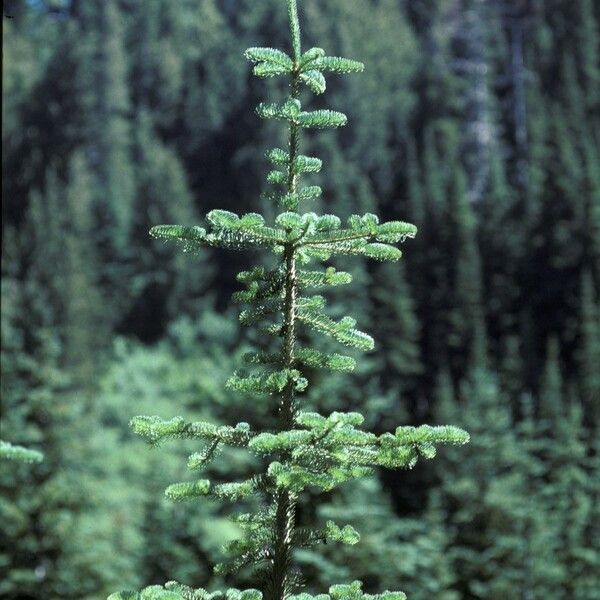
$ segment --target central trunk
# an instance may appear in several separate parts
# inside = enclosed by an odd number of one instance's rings
[[[268,588],[266,592],[266,600],[283,600],[290,593],[290,570],[292,558],[293,539],[295,524],[296,496],[288,491],[282,491],[274,497],[276,504],[276,537],[273,549],[273,556]],[[285,265],[286,269],[284,306],[283,341],[284,368],[292,369],[294,365],[295,325],[296,298],[297,288],[296,277],[295,248],[291,245],[285,250]],[[279,431],[285,431],[293,427],[296,412],[294,382],[289,380],[282,393],[279,409]],[[287,461],[290,457],[284,454],[280,457],[282,461]]]
[[[276,528],[270,576],[265,594],[265,600],[283,600],[290,594],[293,583],[291,579],[291,568],[297,496],[286,489],[275,495],[276,513],[275,524]],[[285,246],[284,256],[285,274],[283,316],[283,369],[293,369],[295,365],[294,349],[296,336],[295,327],[297,291],[296,258],[296,248],[292,242]],[[292,53],[294,64],[290,85],[290,96],[297,99],[299,95],[300,73],[300,33],[297,10],[296,0],[288,0],[288,12],[292,44]],[[282,392],[279,410],[279,431],[286,431],[293,428],[296,410],[295,395],[295,382],[290,380]],[[294,122],[290,123],[287,172],[287,193],[291,195],[297,193],[298,177],[294,168],[294,163],[299,151],[299,125]],[[290,457],[285,453],[280,457],[283,463],[288,461]]]

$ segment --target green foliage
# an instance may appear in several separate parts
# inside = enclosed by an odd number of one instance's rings
[[[168,582],[164,587],[158,586],[151,586],[140,592],[123,592],[111,595],[108,600],[222,600],[261,600],[263,596],[260,591],[251,589],[242,591],[232,588],[224,592],[208,592],[203,589],[193,589],[175,582]],[[406,596],[402,593],[388,591],[375,595],[363,593],[361,589],[362,585],[358,580],[351,584],[330,586],[328,594],[311,595],[306,593],[290,595],[291,600],[405,600]]]
[[[343,229],[338,216],[296,213],[304,192],[299,186],[300,175],[321,170],[320,159],[299,155],[300,130],[335,128],[346,124],[346,115],[330,110],[303,111],[299,99],[299,82],[304,81],[315,94],[325,90],[323,72],[344,73],[363,70],[362,63],[325,55],[316,48],[301,56],[300,33],[295,0],[287,0],[293,57],[273,48],[249,48],[245,56],[255,64],[254,74],[260,77],[289,76],[291,96],[282,103],[260,103],[256,111],[261,118],[288,122],[289,146],[287,151],[276,148],[266,153],[270,161],[283,168],[268,174],[266,182],[283,186],[284,192],[278,201],[289,210],[278,215],[272,226],[258,213],[237,214],[218,208],[207,214],[207,226],[157,225],[150,231],[155,237],[178,242],[186,252],[208,246],[234,249],[265,248],[274,251],[280,264],[272,272],[258,267],[237,277],[248,289],[235,294],[235,299],[251,306],[240,313],[241,324],[252,325],[276,317],[276,322],[261,329],[282,338],[280,351],[269,354],[252,353],[248,361],[262,368],[249,374],[236,372],[227,382],[227,388],[244,394],[278,395],[278,426],[273,432],[252,432],[247,422],[225,428],[203,422],[195,423],[176,418],[166,421],[156,417],[135,417],[131,423],[134,430],[153,444],[175,437],[206,440],[206,449],[189,457],[188,467],[203,466],[222,445],[247,446],[249,450],[271,459],[264,471],[240,482],[212,484],[208,479],[172,484],[165,490],[168,498],[177,501],[209,495],[234,502],[258,493],[265,506],[257,522],[240,520],[245,535],[227,546],[232,557],[216,569],[218,573],[235,572],[246,566],[258,567],[258,580],[268,599],[288,598],[300,582],[289,567],[295,549],[333,540],[350,545],[358,542],[358,533],[349,525],[341,528],[331,520],[319,531],[299,529],[295,519],[298,494],[310,488],[328,491],[349,480],[370,475],[374,467],[413,468],[419,457],[434,458],[437,444],[466,444],[469,434],[455,427],[399,427],[392,433],[377,435],[357,428],[364,420],[361,414],[335,412],[328,416],[299,410],[300,395],[309,384],[299,366],[307,362],[335,370],[354,366],[347,358],[306,348],[296,357],[297,325],[302,324],[347,346],[366,351],[374,348],[373,338],[355,328],[356,320],[348,316],[336,321],[326,314],[324,297],[299,295],[306,281],[324,287],[348,282],[348,277],[334,277],[335,271],[307,272],[301,268],[316,259],[323,262],[336,255],[359,255],[382,261],[395,261],[402,255],[394,245],[416,234],[415,226],[399,221],[380,223],[376,214],[352,215]],[[349,585],[334,585],[323,598],[377,598],[395,600],[406,597],[400,592],[385,592],[377,596],[363,595],[359,581]],[[148,588],[135,597],[169,597],[170,589]],[[204,597],[205,591],[189,592],[189,597]]]
[[[0,440],[0,458],[10,460],[28,463],[32,463],[41,462],[43,459],[43,454],[39,451],[26,448],[22,446],[10,444],[11,443]]]
[[[160,444],[160,451],[144,452],[144,444],[126,430],[130,412],[156,412],[166,416],[171,409],[171,396],[178,395],[181,414],[200,416],[206,432],[219,430],[225,433],[233,428],[221,424],[227,415],[241,414],[243,403],[231,403],[223,387],[226,367],[239,357],[231,325],[206,306],[199,321],[180,320],[170,327],[167,339],[151,347],[122,339],[115,340],[113,366],[102,376],[99,400],[102,407],[103,432],[95,435],[94,444],[100,457],[95,464],[112,483],[110,497],[105,494],[97,520],[105,520],[100,529],[111,530],[106,523],[115,522],[117,538],[107,546],[118,553],[118,561],[129,563],[117,582],[107,580],[103,590],[105,596],[117,586],[140,587],[159,576],[167,580],[174,577],[180,580],[205,581],[213,578],[212,569],[222,555],[221,545],[239,534],[239,527],[229,519],[212,503],[199,503],[194,507],[178,505],[163,494],[170,481],[188,479],[186,460],[190,469],[204,468],[203,477],[216,480],[226,477],[243,477],[254,465],[252,458],[241,455],[229,446],[217,449],[221,460],[198,465],[199,455],[209,450],[213,442],[204,437],[201,442],[181,440],[177,446],[166,443],[167,437]],[[100,452],[102,447],[111,448],[110,452]],[[128,510],[131,505],[137,506],[135,511]]]
[[[501,400],[500,391],[492,374],[486,368],[476,367],[461,391],[459,403],[454,396],[448,374],[444,374],[439,383],[439,418],[444,420],[454,418],[460,413],[472,436],[472,442],[465,450],[467,458],[452,452],[440,459],[441,503],[450,509],[448,551],[452,571],[456,578],[453,588],[465,597],[501,598],[511,590],[523,589],[527,576],[524,566],[528,551],[523,533],[527,516],[525,503],[527,478],[515,466],[522,459],[515,435],[510,426],[511,418],[509,407]]]
[[[296,548],[291,568],[302,567],[304,591],[317,595],[335,581],[363,580],[367,591],[402,588],[412,600],[487,597],[595,597],[598,548],[598,299],[600,288],[600,193],[598,97],[598,8],[592,0],[527,3],[423,0],[303,1],[301,16],[307,44],[287,43],[281,0],[174,2],[170,0],[114,0],[100,3],[6,0],[3,15],[2,440],[44,453],[44,462],[30,465],[3,459],[0,477],[0,597],[96,600],[122,585],[133,589],[172,579],[225,590],[233,578],[221,547],[243,535],[243,524],[227,519],[228,508],[208,498],[176,504],[162,494],[171,481],[246,482],[277,458],[206,437],[162,442],[150,452],[125,427],[132,414],[159,415],[160,422],[180,413],[184,423],[224,427],[249,421],[249,433],[278,435],[277,392],[239,394],[223,385],[235,367],[242,386],[264,386],[252,376],[281,372],[281,287],[286,279],[279,252],[260,253],[264,267],[254,267],[262,244],[232,255],[191,240],[192,256],[147,237],[154,223],[204,224],[197,217],[219,207],[241,216],[257,210],[272,229],[297,228],[305,211],[328,216],[326,230],[346,229],[347,214],[378,213],[382,223],[406,218],[421,230],[401,262],[355,261],[364,241],[319,266],[328,249],[312,247],[297,268],[298,296],[318,298],[311,309],[332,334],[346,314],[377,341],[378,351],[363,355],[297,320],[294,370],[311,385],[295,392],[302,413],[362,412],[365,419],[356,431],[394,432],[398,423],[416,426],[442,411],[434,387],[437,374],[456,409],[447,417],[456,421],[473,412],[473,369],[484,327],[490,352],[485,370],[498,375],[490,402],[490,436],[475,421],[469,448],[449,449],[414,471],[374,469],[379,476],[352,480],[324,495],[319,487],[305,487],[296,517],[298,530],[320,536],[327,521],[354,526],[363,536],[355,546],[332,543]],[[295,59],[300,64],[297,113],[342,109],[352,126],[315,131],[298,127],[303,139],[293,161],[281,130],[289,120],[256,119],[253,109],[262,99],[282,109]],[[236,296],[251,348],[209,306],[223,312],[235,272],[243,270]],[[257,534],[264,493],[252,493],[242,501]],[[252,61],[259,78],[250,78],[241,56],[247,46],[262,46]],[[335,57],[358,55],[367,67],[359,77],[337,77],[335,70],[359,70],[360,64]],[[234,574],[239,588],[257,586],[251,568]],[[273,377],[274,390],[283,380],[306,386],[294,372]],[[266,156],[270,183],[259,201]],[[558,340],[560,359],[545,349],[552,338]],[[290,175],[300,180],[293,195],[286,190]]]
[[[594,298],[594,286],[590,275],[586,273],[583,278],[581,289],[581,329],[582,343],[580,355],[580,360],[582,397],[597,429],[600,422],[600,411],[597,400],[600,396],[600,374],[595,366],[600,358],[600,312]]]
[[[379,490],[380,483],[374,478],[353,481],[342,488],[336,498],[329,503],[319,505],[318,510],[320,518],[353,521],[362,533],[360,544],[349,547],[326,545],[321,548],[318,556],[310,550],[299,550],[298,556],[310,585],[310,590],[317,590],[329,580],[343,580],[359,574],[372,588],[385,589],[393,586],[400,580],[409,598],[422,599],[433,597],[449,600],[459,597],[450,588],[453,582],[447,554],[449,549],[443,514],[433,506],[425,518],[395,517],[389,501]]]

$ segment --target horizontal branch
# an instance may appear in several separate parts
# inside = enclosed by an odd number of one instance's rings
[[[5,459],[18,462],[31,463],[40,463],[43,459],[43,455],[41,452],[18,445],[14,445],[8,442],[0,440],[0,459]]]
[[[263,593],[256,589],[240,590],[233,588],[222,591],[209,592],[202,588],[194,588],[172,581],[162,586],[156,585],[150,586],[139,592],[127,591],[116,593],[109,596],[108,600],[263,600]],[[406,595],[401,592],[386,591],[379,594],[367,594],[362,591],[362,584],[359,580],[349,584],[340,584],[329,587],[329,594],[312,595],[305,592],[287,596],[287,600],[406,600]]]

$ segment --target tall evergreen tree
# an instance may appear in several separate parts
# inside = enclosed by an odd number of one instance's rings
[[[374,321],[379,332],[387,338],[382,344],[381,359],[377,370],[381,373],[382,383],[385,389],[392,392],[396,405],[400,403],[407,404],[416,401],[419,376],[423,373],[420,354],[420,331],[410,290],[407,283],[403,266],[384,264],[377,270],[372,284],[374,291]]]
[[[445,312],[450,294],[448,287],[447,267],[445,253],[447,232],[443,225],[445,221],[445,177],[436,137],[436,128],[432,126],[426,130],[422,162],[423,186],[422,235],[417,238],[416,256],[408,255],[409,279],[414,286],[418,315],[421,321],[422,333],[422,353],[425,370],[435,370],[440,368],[440,357],[447,359],[447,328],[445,320]],[[415,164],[412,182],[409,189],[419,188],[418,169]],[[431,395],[434,386],[430,383],[426,392]]]
[[[600,152],[593,138],[593,134],[588,133],[584,147],[585,174],[584,197],[585,205],[583,211],[585,238],[585,262],[590,265],[591,276],[596,281],[600,281],[600,170],[598,166],[600,162]]]
[[[125,35],[121,10],[115,0],[99,3],[76,3],[76,16],[82,42],[78,72],[80,80],[84,86],[85,119],[83,137],[93,181],[93,205],[95,217],[94,236],[102,269],[100,282],[105,293],[105,301],[111,306],[107,312],[117,324],[128,307],[126,288],[127,281],[128,237],[132,221],[135,190],[135,180],[132,164],[132,110],[128,80],[128,61],[125,51]]]
[[[63,228],[64,256],[61,267],[64,279],[63,300],[64,309],[58,313],[57,319],[62,326],[64,343],[63,363],[67,365],[75,384],[85,389],[92,389],[94,377],[98,372],[96,364],[100,349],[106,347],[109,329],[107,317],[103,309],[103,299],[97,285],[98,262],[93,239],[94,224],[92,187],[92,178],[89,173],[85,156],[81,153],[76,153],[71,160],[68,183],[63,192],[50,206],[51,210],[63,215]]]
[[[453,65],[460,82],[461,115],[465,129],[462,142],[466,170],[468,199],[475,204],[483,202],[489,187],[490,171],[496,136],[493,112],[492,78],[493,74],[490,55],[493,46],[490,42],[491,32],[497,31],[497,12],[493,10],[492,4],[475,0],[460,0],[452,13],[448,14],[448,19],[452,32],[451,37],[453,49]]]
[[[595,430],[600,427],[600,375],[597,366],[600,361],[600,312],[596,298],[593,281],[589,273],[584,273],[581,289],[581,345],[579,359],[581,378],[581,393],[586,409],[589,413]]]
[[[39,15],[31,18],[32,22],[43,21],[45,26],[40,26],[41,31],[27,30],[21,34],[39,42],[39,61],[41,69],[39,73],[29,71],[26,78],[30,84],[21,89],[16,106],[9,108],[8,118],[3,135],[3,216],[11,223],[21,225],[25,222],[31,194],[34,190],[43,192],[47,172],[51,168],[62,176],[67,170],[71,154],[82,142],[84,136],[85,104],[83,100],[85,86],[80,78],[81,48],[76,29],[70,21],[48,20]],[[9,88],[9,106],[12,99]]]
[[[12,259],[17,274],[25,273],[24,283],[18,282],[19,301],[14,305],[10,324],[13,338],[22,341],[9,353],[7,393],[2,399],[8,403],[7,426],[25,432],[34,430],[44,451],[45,460],[24,482],[25,499],[5,489],[18,527],[6,527],[9,574],[5,577],[7,597],[92,598],[108,580],[114,583],[126,570],[115,569],[120,576],[115,578],[111,553],[101,551],[104,532],[98,530],[97,507],[104,495],[98,493],[102,477],[95,463],[95,452],[90,447],[90,432],[96,428],[98,416],[92,394],[96,391],[97,362],[106,343],[106,324],[101,299],[95,284],[92,200],[84,155],[75,154],[70,164],[68,184],[63,184],[52,169],[48,173],[45,195],[36,194],[31,201],[27,228]],[[12,513],[3,513],[3,519]]]
[[[594,13],[593,3],[589,0],[583,0],[573,7],[575,14],[576,47],[580,54],[578,62],[581,73],[581,79],[585,93],[587,107],[596,118],[595,123],[596,127],[600,126],[598,110],[600,103],[600,32],[598,22],[598,15]]]
[[[178,104],[181,98],[185,66],[185,58],[176,44],[182,37],[180,29],[182,18],[177,16],[182,12],[181,8],[163,0],[151,0],[133,3],[133,15],[128,34],[129,42],[131,93],[133,105],[137,107],[143,106],[147,108],[150,116],[155,117],[158,125],[164,128],[170,126],[178,113]]]
[[[491,159],[489,188],[486,199],[475,213],[479,219],[478,240],[481,249],[482,279],[482,293],[485,298],[485,311],[490,333],[490,349],[494,357],[503,356],[501,345],[507,336],[514,336],[518,330],[518,308],[524,300],[520,297],[519,273],[526,237],[523,223],[519,224],[514,223],[518,210],[518,194],[508,183],[506,162],[497,154]]]
[[[56,593],[60,577],[55,569],[68,532],[62,531],[59,523],[65,507],[75,508],[76,500],[59,492],[61,481],[59,466],[64,448],[61,444],[60,435],[69,422],[68,381],[60,367],[60,338],[52,324],[52,295],[44,274],[44,249],[40,237],[53,230],[46,219],[44,231],[38,227],[42,218],[39,197],[31,203],[32,214],[26,236],[18,237],[8,234],[3,252],[2,395],[2,432],[11,442],[22,443],[29,448],[33,443],[44,452],[44,461],[34,468],[2,468],[0,475],[0,518],[2,526],[0,592],[5,598],[37,598],[39,589],[44,588],[51,597]],[[24,284],[17,277],[26,268],[30,276]]]
[[[433,457],[436,443],[465,443],[469,436],[457,427],[398,427],[394,434],[377,435],[358,429],[364,419],[359,413],[333,413],[328,416],[300,410],[301,393],[309,384],[302,371],[307,366],[336,370],[352,370],[354,359],[346,355],[323,353],[309,346],[299,347],[298,330],[302,324],[352,348],[371,350],[373,338],[355,328],[355,320],[347,316],[336,322],[325,314],[323,296],[301,296],[304,290],[348,283],[348,274],[332,269],[309,271],[305,267],[315,259],[325,261],[333,255],[359,255],[381,260],[397,260],[402,253],[393,245],[416,233],[414,226],[397,220],[381,224],[372,213],[351,216],[345,229],[337,216],[297,212],[300,203],[320,196],[320,187],[299,185],[300,175],[321,170],[321,160],[298,153],[302,129],[332,129],[346,124],[346,115],[330,110],[303,111],[299,97],[302,83],[317,95],[325,91],[324,73],[362,71],[363,63],[327,55],[318,47],[302,53],[296,0],[287,0],[291,39],[291,56],[274,48],[250,48],[246,52],[258,77],[286,76],[290,82],[290,96],[281,103],[260,103],[256,111],[260,117],[288,122],[289,140],[287,151],[276,147],[267,154],[275,168],[266,179],[278,187],[271,198],[285,209],[270,226],[256,213],[241,215],[218,209],[208,214],[209,228],[174,225],[155,226],[151,232],[157,237],[179,241],[188,250],[210,246],[238,249],[252,247],[272,249],[280,259],[272,271],[260,266],[237,276],[248,288],[235,294],[237,300],[251,305],[239,315],[243,324],[267,323],[262,330],[279,338],[279,344],[248,354],[250,364],[259,365],[259,371],[251,374],[236,372],[227,382],[231,390],[277,397],[276,425],[273,431],[254,431],[248,423],[219,427],[206,422],[193,423],[179,417],[166,421],[158,417],[134,417],[132,428],[152,443],[179,436],[205,441],[204,449],[190,456],[190,467],[201,468],[224,446],[242,446],[271,460],[266,470],[242,482],[213,484],[207,479],[170,485],[165,493],[175,501],[210,495],[233,502],[258,493],[264,504],[257,513],[237,516],[245,534],[229,545],[230,558],[217,567],[222,574],[253,565],[262,590],[227,590],[226,597],[284,599],[300,585],[300,574],[293,568],[294,549],[328,541],[356,544],[359,536],[349,524],[341,527],[331,520],[318,529],[300,527],[299,497],[308,487],[327,491],[346,481],[369,475],[376,466],[395,468],[412,466],[419,457]],[[208,592],[172,583],[135,593],[118,593],[112,598],[207,598]],[[331,587],[328,598],[369,598],[362,592],[360,581]],[[401,592],[383,592],[378,598],[403,598]],[[275,324],[268,321],[275,314]]]
[[[472,444],[466,449],[467,459],[451,451],[439,463],[441,503],[448,509],[448,523],[450,535],[448,551],[455,580],[453,588],[464,599],[486,598],[492,600],[517,595],[522,588],[524,575],[522,566],[527,556],[527,548],[523,543],[525,490],[522,474],[515,468],[520,462],[520,451],[512,425],[511,411],[501,394],[493,373],[489,370],[482,331],[479,326],[475,346],[477,350],[471,363],[468,378],[463,381],[458,397],[454,393],[450,375],[443,372],[438,387],[439,398],[436,413],[440,419],[460,418],[472,430]]]
[[[540,390],[540,419],[538,435],[538,451],[544,467],[543,480],[539,487],[538,501],[546,517],[545,525],[553,534],[555,584],[551,593],[558,599],[577,598],[592,599],[596,592],[594,582],[599,563],[598,546],[596,540],[589,546],[591,529],[593,525],[590,486],[596,485],[588,474],[587,453],[583,437],[581,410],[577,404],[567,402],[559,361],[559,346],[556,338],[551,338],[548,345],[547,357]]]
[[[29,422],[31,417],[31,407],[17,375],[30,366],[25,352],[23,332],[19,328],[17,306],[18,308],[20,287],[15,275],[15,269],[18,259],[14,229],[10,230],[3,239],[2,258],[2,281],[3,299],[1,315],[2,391],[3,400],[0,413],[4,431],[10,434],[22,436],[32,432]],[[36,463],[42,461],[43,455],[38,450],[0,440],[0,458],[22,462]]]
[[[131,103],[127,83],[128,61],[124,51],[124,38],[123,21],[118,4],[113,0],[98,4],[80,3],[78,17],[88,45],[86,54],[87,68],[82,74],[89,86],[87,100],[89,104],[88,123],[88,140],[93,168],[97,175],[96,198],[98,213],[107,219],[109,227],[115,228],[110,235],[111,240],[123,247],[132,215],[133,181],[131,170],[126,168],[130,163]]]
[[[476,328],[483,317],[481,283],[481,266],[476,233],[476,222],[469,200],[466,174],[460,163],[457,132],[450,129],[447,134],[444,146],[451,165],[448,176],[447,203],[444,218],[446,229],[445,249],[449,259],[447,263],[448,275],[447,287],[449,298],[447,308],[448,330],[448,354],[453,375],[458,378],[462,378],[466,371],[467,364],[472,355]]]
[[[130,278],[128,309],[121,324],[121,330],[133,333],[152,341],[163,333],[167,323],[177,315],[190,310],[191,296],[198,296],[208,288],[211,276],[211,270],[207,260],[200,264],[192,265],[188,257],[177,255],[172,249],[165,245],[159,247],[148,240],[147,230],[157,221],[192,220],[195,214],[193,201],[181,162],[175,153],[159,139],[152,122],[151,114],[147,108],[140,108],[135,124],[135,199],[128,239],[139,248],[129,262]],[[160,269],[154,268],[157,261],[162,265]],[[147,320],[153,322],[153,327],[148,327]]]

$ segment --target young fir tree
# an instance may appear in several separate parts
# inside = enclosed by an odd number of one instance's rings
[[[9,599],[34,598],[41,589],[51,597],[56,597],[56,563],[68,536],[63,518],[66,510],[75,514],[77,509],[72,486],[66,493],[62,472],[57,467],[64,453],[63,436],[68,430],[71,402],[66,399],[68,392],[65,374],[60,365],[60,344],[51,320],[49,288],[43,274],[42,256],[50,249],[40,243],[38,223],[40,200],[33,198],[27,227],[20,236],[10,228],[3,239],[2,268],[1,389],[0,421],[3,437],[13,444],[31,449],[38,448],[43,454],[43,462],[40,455],[2,444],[0,467],[0,528],[3,533],[0,542],[0,597]],[[28,281],[19,281],[19,275],[26,268],[29,276]],[[46,220],[44,235],[55,225]],[[42,464],[18,464],[23,460],[35,460]],[[4,461],[20,457],[21,461]],[[37,252],[32,250],[34,246],[41,249]]]
[[[526,500],[523,490],[522,472],[518,469],[523,459],[514,434],[511,410],[490,369],[486,350],[487,344],[483,326],[479,322],[476,332],[469,374],[462,382],[458,394],[454,393],[450,373],[445,369],[439,377],[436,416],[441,419],[456,418],[460,415],[473,435],[473,444],[468,447],[468,462],[452,451],[436,464],[441,484],[437,492],[448,511],[447,521],[450,547],[447,553],[455,580],[453,587],[464,599],[498,600],[507,597],[528,597],[518,595],[523,577],[522,566],[527,555],[522,533]]]
[[[594,513],[592,504],[593,490],[598,485],[594,479],[585,441],[581,405],[567,395],[563,381],[560,365],[560,350],[557,338],[553,337],[549,340],[546,361],[542,377],[539,402],[539,421],[537,425],[537,453],[543,468],[542,478],[538,486],[536,506],[546,515],[545,528],[552,536],[547,543],[553,550],[552,562],[554,569],[553,597],[560,599],[574,598],[591,599],[597,595],[597,577],[591,574],[599,572],[598,541],[592,537]]]
[[[19,398],[13,375],[25,362],[23,348],[23,340],[15,325],[15,305],[18,301],[18,285],[12,273],[5,273],[4,263],[2,269],[2,279],[3,299],[1,315],[1,335],[0,346],[2,370],[2,384],[1,389],[3,401],[0,412],[4,424],[4,419],[19,423],[21,432],[28,430],[25,425],[28,415],[28,409],[25,405],[24,397]],[[0,439],[0,459],[28,463],[42,462],[43,454],[37,450],[18,444],[11,443]],[[6,237],[7,242],[3,243],[2,254],[3,260],[10,260],[12,252],[5,247],[15,240],[13,231],[8,231]],[[9,417],[6,413],[9,405],[12,413]]]
[[[179,416],[167,421],[155,416],[134,417],[132,429],[154,445],[173,437],[199,440],[203,446],[189,458],[188,467],[201,470],[226,446],[243,447],[265,458],[265,470],[242,482],[215,483],[205,479],[173,484],[165,492],[175,502],[206,496],[234,502],[253,496],[259,498],[262,506],[257,512],[236,515],[243,537],[228,544],[229,558],[217,566],[217,573],[232,573],[246,567],[252,567],[259,589],[225,591],[227,599],[275,600],[312,598],[309,594],[290,595],[302,585],[302,576],[295,564],[294,550],[328,542],[355,544],[360,536],[352,526],[327,521],[322,528],[300,527],[300,501],[306,489],[330,490],[344,482],[372,474],[377,467],[411,468],[419,457],[433,458],[438,443],[464,444],[469,434],[453,426],[398,427],[394,433],[374,434],[359,428],[365,418],[357,412],[334,412],[328,416],[302,410],[301,393],[309,386],[304,371],[313,367],[345,372],[353,369],[356,361],[348,355],[324,352],[300,343],[304,326],[347,346],[365,351],[373,349],[373,338],[356,329],[356,320],[347,316],[335,321],[325,313],[325,299],[308,291],[350,283],[350,275],[331,268],[308,270],[309,263],[328,260],[335,255],[363,256],[382,261],[397,261],[402,254],[394,245],[416,234],[415,226],[398,220],[380,224],[375,214],[352,215],[344,227],[337,216],[298,212],[302,205],[321,196],[320,187],[300,185],[301,175],[320,171],[321,159],[300,154],[300,138],[303,130],[336,128],[346,124],[346,115],[327,109],[304,111],[299,98],[303,84],[318,95],[325,91],[324,73],[347,73],[363,71],[362,62],[327,55],[318,47],[302,53],[296,0],[287,0],[291,39],[291,56],[274,48],[250,48],[245,53],[258,77],[288,77],[291,94],[284,102],[260,103],[257,110],[259,117],[287,122],[289,137],[287,149],[273,148],[266,155],[275,168],[266,179],[278,188],[268,196],[285,210],[269,225],[259,213],[240,215],[217,209],[207,215],[208,229],[199,226],[161,225],[150,230],[155,237],[180,242],[186,252],[205,247],[271,250],[277,257],[272,269],[258,266],[237,276],[247,289],[234,293],[234,299],[249,306],[241,312],[240,321],[245,325],[257,325],[266,338],[265,347],[245,356],[255,372],[236,372],[228,381],[229,390],[271,397],[275,425],[272,431],[255,431],[245,421],[233,426],[219,426],[206,422],[188,422]],[[123,592],[112,595],[110,599],[204,599],[221,597],[224,593],[195,589],[171,581],[164,586],[152,586],[140,593]],[[329,593],[317,596],[320,600],[373,598],[395,600],[406,598],[402,592],[385,592],[376,596],[362,593],[360,582],[330,586]]]

